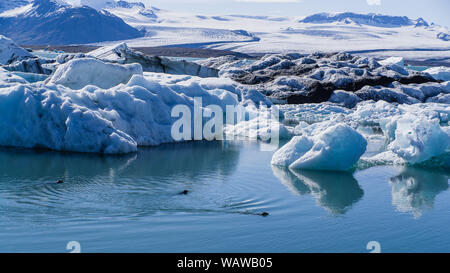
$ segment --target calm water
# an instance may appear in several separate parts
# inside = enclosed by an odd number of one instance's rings
[[[0,150],[0,252],[67,252],[66,245],[69,241],[79,241],[83,252],[353,252],[367,252],[366,246],[369,241],[379,241],[383,252],[407,252],[450,251],[450,208],[449,173],[414,168],[381,166],[349,173],[294,172],[269,166],[272,152],[261,152],[258,143],[240,142],[197,142],[142,149],[135,155],[107,157],[92,155],[14,150]],[[269,211],[270,216],[262,217],[256,214]],[[178,195],[182,190],[189,190],[189,195]],[[55,184],[58,179],[63,179],[65,184]]]

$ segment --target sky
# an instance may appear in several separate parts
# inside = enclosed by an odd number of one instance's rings
[[[220,15],[235,14],[258,15],[270,15],[279,16],[283,15],[294,16],[304,16],[320,12],[339,12],[348,11],[364,13],[370,12],[391,15],[396,15],[407,16],[413,19],[422,17],[429,22],[434,22],[441,25],[450,26],[450,0],[127,0],[130,1],[140,1],[151,6],[174,11],[180,11],[205,15]]]

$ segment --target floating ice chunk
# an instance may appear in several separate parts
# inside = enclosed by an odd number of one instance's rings
[[[310,124],[328,120],[332,117],[336,115],[346,115],[352,113],[350,109],[336,105],[330,104],[300,104],[298,105],[278,105],[279,109],[283,112],[285,118],[291,120],[299,122],[304,121]]]
[[[379,153],[375,155],[367,156],[362,156],[359,162],[358,163],[358,168],[369,168],[374,166],[385,165],[406,165],[407,162],[392,151],[385,151]]]
[[[0,119],[0,144],[3,146],[33,148],[44,148],[67,151],[115,153],[125,153],[136,151],[136,142],[128,135],[116,128],[94,104],[87,96],[87,93],[76,94],[73,90],[59,86],[59,89],[55,86],[47,88],[42,86],[23,84],[1,89],[0,94],[0,115],[4,118]]]
[[[133,75],[142,75],[143,73],[141,65],[137,64],[131,64],[121,65],[103,62],[99,60],[91,58],[84,58],[82,59],[75,59],[61,65],[49,79],[48,83],[60,84],[73,89],[80,89],[88,85],[94,85],[98,87],[107,89],[115,86],[121,83],[127,83]]]
[[[335,90],[328,101],[339,104],[345,107],[352,108],[358,103],[362,101],[363,100],[359,97],[353,92],[349,92],[341,90]]]
[[[95,50],[88,53],[89,56],[95,57],[101,59],[113,61],[118,61],[123,60],[123,57],[121,57],[121,51],[129,50],[129,49],[126,43],[121,43],[117,44],[113,44],[115,45],[101,47]]]
[[[450,130],[443,129],[440,125],[440,120],[436,118],[430,119],[425,116],[408,113],[398,117],[389,123],[387,127],[395,128],[395,139],[389,144],[388,149],[389,149],[409,163],[414,164],[423,162],[435,156],[443,154],[448,150],[450,143]]]
[[[256,119],[254,119],[247,121],[242,121],[234,125],[227,126],[225,129],[225,134],[227,135],[243,137],[255,140],[258,139],[265,141],[271,141],[272,137],[276,137],[280,139],[288,139],[292,136],[292,132],[284,125],[275,120],[261,122]]]
[[[320,135],[315,140],[314,146],[306,153],[292,164],[291,163],[290,168],[297,169],[335,170],[337,171],[350,169],[356,163],[366,150],[367,142],[360,134],[350,127],[346,125],[339,124],[328,129]]]
[[[338,124],[329,128],[323,132],[317,135],[295,137],[287,144],[274,154],[272,161],[272,165],[288,166],[293,169],[331,170],[340,171],[346,170],[353,167],[366,150],[367,142],[362,135],[348,125],[342,124]]]
[[[17,45],[10,39],[4,36],[0,35],[0,65],[6,65],[18,60],[22,60],[27,58],[34,57],[31,53]]]
[[[382,66],[393,65],[391,64],[397,65],[403,67],[404,67],[404,58],[402,57],[391,57],[378,62],[380,63],[378,64],[384,65]]]
[[[183,60],[173,60],[169,58],[156,56],[149,56],[128,47],[125,43],[122,43],[117,45],[103,47],[88,53],[88,55],[101,59],[124,64],[139,63],[142,67],[143,71],[150,72],[155,72],[182,75],[190,75],[202,77],[218,77],[218,69],[203,66],[196,63]]]
[[[295,136],[293,139],[276,152],[273,156],[271,162],[272,165],[289,167],[293,163],[299,158],[303,156],[306,153],[312,148],[314,144],[314,140],[305,136]]]
[[[0,86],[0,146],[35,148],[43,148],[62,151],[68,151],[102,153],[127,153],[136,151],[138,146],[158,145],[164,143],[176,142],[171,133],[172,125],[179,119],[171,116],[172,106],[183,105],[189,108],[190,112],[194,112],[194,96],[199,96],[203,98],[204,112],[208,109],[209,104],[215,104],[221,106],[230,103],[238,103],[234,95],[228,91],[219,89],[207,90],[198,85],[190,87],[198,90],[186,90],[184,94],[172,85],[146,79],[140,75],[134,75],[127,84],[105,89],[90,85],[80,90],[76,90],[60,85],[38,83],[28,84],[22,79],[18,77],[5,77],[18,81],[9,83],[2,82]],[[0,79],[8,73],[0,70]]]
[[[436,67],[430,68],[424,71],[426,73],[430,74],[434,79],[442,81],[450,81],[450,67],[446,67],[440,66],[442,67]]]
[[[229,124],[225,127],[225,134],[229,136],[237,136],[244,137],[255,140],[258,139],[265,141],[276,141],[279,139],[290,139],[293,135],[293,129],[279,122],[279,110],[274,106],[267,108],[258,107],[258,105],[253,104],[247,105],[241,103],[241,109],[237,111],[235,123]],[[227,121],[229,118],[227,115]]]

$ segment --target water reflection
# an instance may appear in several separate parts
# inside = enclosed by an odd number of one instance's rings
[[[449,189],[449,185],[448,181],[450,176],[446,172],[434,170],[428,170],[410,167],[405,167],[400,174],[390,179],[390,183],[392,187],[392,202],[398,211],[412,214],[417,218],[421,216],[423,212],[433,207],[434,201],[437,195]]]
[[[217,171],[225,175],[230,174],[234,169],[239,156],[239,147],[227,145],[221,142],[191,142],[187,143],[161,145],[153,148],[141,148],[137,154],[117,156],[112,156],[93,154],[71,153],[63,153],[48,151],[37,151],[10,149],[0,149],[0,177],[4,176],[19,180],[37,180],[49,177],[66,177],[83,176],[87,177],[100,176],[112,176],[123,173],[132,174],[136,176],[154,176],[171,177],[180,175],[187,177],[194,178],[202,173]]]
[[[0,209],[9,211],[8,215],[27,215],[32,218],[36,215],[77,215],[102,214],[111,216],[124,215],[141,215],[167,209],[181,209],[189,204],[177,203],[187,199],[179,198],[178,192],[186,189],[199,192],[212,187],[219,180],[224,179],[233,173],[239,159],[239,147],[227,145],[221,142],[192,142],[188,143],[162,145],[154,148],[140,149],[137,154],[121,156],[106,156],[86,154],[62,153],[47,151],[41,152],[22,150],[0,149]],[[64,184],[55,184],[60,179],[64,180]]]
[[[294,193],[299,195],[312,194],[316,199],[318,204],[329,211],[333,214],[344,214],[356,203],[363,197],[364,193],[356,180],[351,173],[343,172],[333,172],[297,170],[291,170],[274,166],[272,168],[275,176]]]

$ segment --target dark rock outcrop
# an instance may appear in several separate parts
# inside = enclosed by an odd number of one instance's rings
[[[224,62],[226,58],[217,59],[216,63],[213,59],[203,62],[210,66],[221,68],[220,75],[230,78],[242,84],[250,85],[276,102],[293,104],[310,103],[318,103],[328,101],[335,90],[341,90],[355,92],[367,86],[378,86],[387,87],[396,82],[403,84],[419,84],[437,81],[428,74],[409,70],[399,65],[391,64],[383,66],[374,59],[354,56],[346,53],[316,53],[311,55],[291,54],[280,54],[266,55],[259,60],[250,64],[243,65],[232,58],[230,60],[231,64],[227,66]]]

